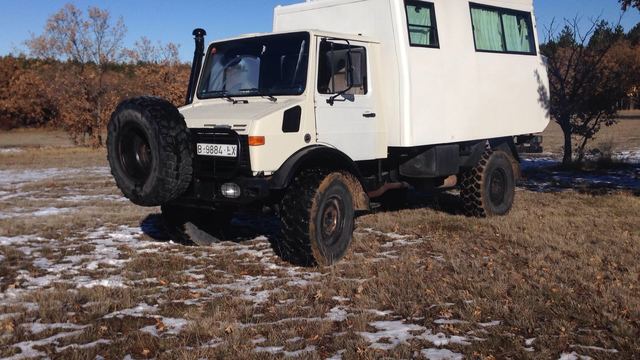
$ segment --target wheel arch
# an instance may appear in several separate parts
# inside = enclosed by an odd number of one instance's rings
[[[500,151],[504,152],[509,155],[511,161],[514,174],[516,180],[520,178],[521,174],[520,165],[521,159],[517,150],[513,137],[505,137],[501,138],[489,139],[489,145],[493,151]]]
[[[370,209],[369,204],[369,199],[364,190],[361,173],[356,163],[349,156],[338,150],[327,146],[319,145],[314,145],[302,149],[291,156],[272,176],[270,182],[270,187],[277,190],[286,189],[291,183],[299,172],[306,169],[320,168],[332,171],[340,171],[350,179],[349,184],[350,189],[354,197],[354,205],[357,210],[366,211]]]
[[[495,151],[499,150],[503,151],[512,156],[515,161],[520,162],[521,159],[518,152],[516,146],[512,137],[505,137],[501,138],[489,139],[490,148]]]

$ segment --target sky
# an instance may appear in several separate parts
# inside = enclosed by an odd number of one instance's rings
[[[24,41],[30,38],[32,34],[41,35],[48,17],[70,2],[85,10],[91,6],[108,9],[115,18],[122,16],[128,29],[125,46],[131,47],[136,40],[145,35],[155,42],[172,42],[180,45],[180,58],[185,61],[190,61],[193,55],[193,40],[191,33],[194,28],[201,27],[208,31],[207,41],[248,33],[271,31],[274,6],[300,2],[304,0],[192,0],[186,1],[162,0],[0,0],[0,55],[15,54],[25,50]],[[534,0],[539,30],[543,31],[555,19],[556,23],[579,16],[585,25],[592,19],[599,16],[612,22],[617,22],[621,13],[617,0]],[[633,9],[625,14],[621,24],[628,30],[640,21],[640,11]]]

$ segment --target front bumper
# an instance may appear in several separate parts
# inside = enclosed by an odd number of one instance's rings
[[[170,203],[188,207],[216,208],[227,207],[231,208],[248,207],[253,205],[268,204],[278,192],[277,187],[272,187],[272,177],[256,176],[252,173],[249,153],[248,136],[239,134],[234,130],[224,127],[217,127],[213,128],[191,128],[191,132],[193,152],[195,155],[197,143],[238,145],[238,156],[234,158],[203,156],[194,155],[193,168],[193,180],[187,191],[177,199]],[[227,183],[232,183],[240,186],[241,192],[239,198],[226,198],[221,191],[221,186]]]
[[[232,179],[227,179],[207,180],[195,178],[187,192],[178,199],[171,203],[195,207],[240,207],[255,204],[261,204],[268,203],[273,193],[270,188],[270,178],[266,177],[237,177]],[[233,199],[223,196],[221,192],[221,186],[226,183],[235,183],[240,187],[241,191],[240,197]]]

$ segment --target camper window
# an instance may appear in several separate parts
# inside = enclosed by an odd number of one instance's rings
[[[333,41],[323,40],[320,45],[318,72],[318,92],[321,94],[332,94],[363,95],[368,93],[367,74],[366,51],[364,47],[351,45],[339,40]],[[348,69],[349,65],[351,68],[350,72]]]
[[[436,21],[434,5],[428,2],[411,0],[406,0],[405,5],[407,20],[410,45],[412,46],[427,47],[439,47],[439,42]]]
[[[477,51],[535,55],[536,54],[531,15],[530,13],[475,4],[471,4],[471,13],[475,45]]]

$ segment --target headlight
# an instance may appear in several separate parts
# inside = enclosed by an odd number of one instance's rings
[[[221,194],[225,197],[231,199],[236,199],[240,197],[241,195],[241,190],[240,186],[234,183],[226,183],[221,186]]]

